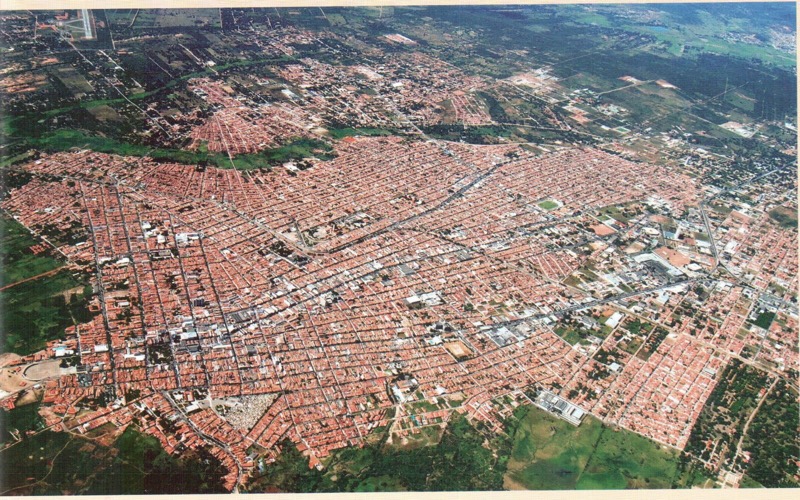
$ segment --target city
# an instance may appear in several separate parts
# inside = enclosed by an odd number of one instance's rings
[[[169,457],[199,457],[218,466],[219,491],[269,491],[271,475],[293,453],[330,489],[344,450],[382,446],[403,451],[442,446],[463,421],[487,436],[510,436],[515,451],[525,418],[551,419],[578,429],[609,428],[649,443],[684,470],[651,485],[596,483],[595,488],[796,486],[800,480],[797,423],[774,401],[798,402],[796,66],[769,62],[773,85],[794,84],[790,98],[759,96],[747,82],[723,81],[721,93],[702,94],[655,66],[606,76],[558,62],[603,51],[672,52],[659,37],[640,31],[597,27],[603,38],[598,46],[549,48],[545,55],[514,48],[511,40],[492,45],[492,22],[448,19],[451,10],[430,8],[416,24],[402,8],[98,10],[2,13],[3,185],[3,265],[4,353],[0,358],[0,402],[8,415],[1,453],[9,457],[42,436],[62,435],[94,450],[88,469],[115,461],[114,443],[130,432],[151,436]],[[3,494],[106,492],[65,480],[60,486],[13,467],[4,473]],[[487,489],[536,489],[516,450]],[[595,18],[608,13],[652,24],[647,7],[563,7]],[[769,22],[774,36],[764,58],[795,53],[795,28]],[[785,431],[791,436],[782,462],[762,465],[760,451]],[[532,19],[559,6],[483,12]],[[426,485],[360,482],[384,489],[429,489],[434,473]],[[35,408],[36,419],[18,425],[13,412]],[[726,37],[734,51],[757,38]]]

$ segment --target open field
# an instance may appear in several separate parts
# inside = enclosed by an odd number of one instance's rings
[[[17,282],[56,269],[64,264],[52,256],[49,246],[44,244],[43,251],[35,254],[31,251],[31,247],[38,245],[39,241],[33,237],[27,229],[12,218],[2,215],[0,219],[0,288]]]
[[[34,255],[29,249],[39,243],[24,227],[12,219],[4,216],[0,219],[2,230],[0,238],[1,258],[0,284],[7,289],[0,291],[0,305],[3,311],[4,351],[25,355],[43,348],[47,341],[62,337],[66,327],[90,317],[86,308],[91,289],[87,290],[85,281],[74,277],[72,271],[57,269],[63,265],[46,250]]]
[[[513,489],[615,489],[638,488],[670,488],[674,481],[686,481],[680,476],[678,452],[624,429],[609,428],[593,417],[587,417],[578,428],[535,407],[526,407],[520,413],[520,421],[513,437],[514,442],[506,476],[506,486]]]
[[[68,271],[61,271],[54,275],[22,283],[10,289],[0,292],[0,300],[3,310],[2,326],[5,334],[4,350],[24,355],[43,349],[47,341],[63,337],[65,328],[77,322],[84,322],[91,318],[87,305],[91,290],[82,279],[77,279]]]

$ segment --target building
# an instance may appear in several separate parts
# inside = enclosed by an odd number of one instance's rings
[[[584,410],[557,395],[545,390],[541,390],[538,394],[534,402],[536,406],[557,416],[573,425],[578,426],[586,414]]]

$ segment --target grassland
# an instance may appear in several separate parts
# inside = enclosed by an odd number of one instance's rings
[[[608,206],[600,209],[599,212],[600,215],[604,215],[612,218],[620,222],[624,223],[628,223],[635,214],[635,213],[630,211],[629,209],[624,206]]]
[[[36,255],[29,251],[30,247],[39,243],[29,232],[25,227],[9,217],[2,215],[0,219],[0,288],[13,283],[51,271],[64,264],[46,251]]]
[[[3,231],[0,238],[1,273],[3,286],[14,285],[0,292],[0,309],[3,313],[0,323],[4,334],[3,351],[26,355],[44,348],[47,341],[63,337],[65,328],[77,322],[88,321],[91,317],[87,307],[91,291],[83,277],[75,277],[71,271],[63,270],[35,279],[23,281],[49,271],[56,271],[63,263],[45,254],[37,256],[29,253],[28,249],[38,242],[17,222],[7,217],[0,217]]]
[[[70,492],[75,493],[74,484],[76,480],[90,476],[100,464],[100,460],[83,447],[88,442],[68,434],[46,431],[33,437],[29,437],[1,452],[0,459],[4,465],[0,471],[2,494],[44,494],[55,495]],[[97,448],[89,444],[93,452]]]
[[[554,331],[558,335],[571,345],[575,345],[581,341],[583,337],[580,335],[576,329],[564,326],[557,326]]]
[[[526,408],[514,435],[514,441],[506,478],[511,480],[512,485],[527,489],[543,490],[554,489],[575,489],[581,473],[586,467],[596,444],[603,430],[599,421],[590,419],[577,428],[536,408]]]
[[[754,323],[755,325],[760,327],[764,329],[769,329],[772,322],[776,315],[775,313],[769,312],[764,312],[759,314]]]
[[[61,129],[56,131],[46,133],[39,137],[32,137],[26,138],[30,145],[44,151],[51,152],[65,151],[74,148],[85,148],[98,152],[128,156],[150,156],[157,159],[171,160],[182,163],[197,163],[202,160],[209,160],[209,155],[181,150],[161,148],[154,148],[143,145],[128,143],[106,137],[91,135],[79,130],[67,129]],[[220,161],[223,159],[220,154]]]
[[[91,290],[82,279],[75,278],[70,271],[62,271],[52,276],[25,282],[0,292],[0,304],[3,310],[2,326],[5,334],[4,347],[5,351],[25,355],[32,353],[44,348],[48,341],[64,337],[65,328],[79,322],[88,321],[91,317],[87,309],[87,299],[91,294]]]
[[[535,407],[524,407],[518,411],[519,423],[513,435],[513,446],[506,476],[506,486],[517,489],[549,490],[554,489],[614,489],[637,488],[669,488],[673,485],[686,485],[687,480],[681,470],[680,457],[678,452],[629,431],[609,428],[593,417],[587,417],[578,428]]]
[[[727,40],[726,35],[732,32],[750,32],[754,31],[753,16],[742,10],[747,8],[734,9],[730,12],[720,12],[711,7],[704,5],[695,7],[678,7],[690,12],[679,12],[672,10],[659,16],[659,21],[666,24],[656,26],[623,19],[615,15],[613,10],[606,12],[604,8],[594,12],[576,12],[571,18],[574,22],[606,27],[610,26],[632,32],[653,36],[656,41],[655,46],[660,47],[676,57],[688,52],[706,52],[730,55],[746,59],[757,58],[768,64],[790,67],[796,64],[794,58],[789,54],[776,49],[768,44],[758,45]],[[687,23],[687,15],[693,18]]]
[[[265,150],[255,154],[238,156],[234,160],[237,169],[248,169],[257,168],[280,164],[288,161],[301,159],[311,157],[316,157],[322,159],[328,159],[332,158],[331,151],[331,147],[324,142],[314,139],[297,139],[283,146]],[[225,168],[222,164],[217,166]]]
[[[133,29],[141,29],[210,26],[220,28],[220,17],[218,9],[208,9],[198,8],[193,10],[177,9],[129,9],[109,10],[107,14],[109,20],[113,25],[126,26],[132,24]]]

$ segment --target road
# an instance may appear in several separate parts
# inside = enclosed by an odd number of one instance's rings
[[[71,265],[65,265],[56,268],[52,270],[27,278],[23,279],[7,285],[0,287],[0,292],[11,288],[23,283],[36,280],[43,277],[50,276],[56,274],[62,270],[71,268]]]
[[[688,278],[636,291],[628,292],[601,299],[596,299],[589,302],[572,305],[546,314],[540,314],[534,315],[524,318],[495,323],[491,326],[513,326],[533,320],[539,320],[550,316],[563,314],[579,310],[588,309],[600,305],[620,301],[634,296],[647,294],[672,287],[704,280],[703,278]]]
[[[243,466],[236,455],[230,449],[228,445],[205,433],[199,429],[183,410],[174,400],[168,391],[161,391],[162,395],[178,413],[181,417],[194,431],[198,436],[222,449],[226,453],[233,459],[237,466],[237,479],[233,491],[238,493],[238,488],[242,481],[244,467]]]

